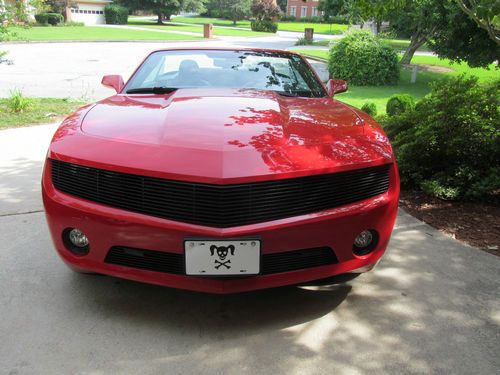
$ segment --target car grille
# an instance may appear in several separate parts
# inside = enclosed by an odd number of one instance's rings
[[[390,164],[351,171],[261,182],[230,185],[218,185],[177,181],[123,173],[87,167],[70,163],[52,160],[52,180],[56,189],[68,194],[113,207],[144,214],[182,222],[220,228],[231,227],[268,221],[317,212],[355,202],[382,194],[388,190]]]
[[[184,255],[180,254],[116,246],[110,249],[105,259],[106,263],[152,271],[174,274],[185,274]],[[327,247],[314,248],[262,255],[262,264],[261,274],[265,275],[293,271],[338,263],[337,257],[331,248]]]

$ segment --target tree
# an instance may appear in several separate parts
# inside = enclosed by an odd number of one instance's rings
[[[35,9],[37,14],[49,12],[51,9],[50,4],[49,6],[46,2],[46,0],[29,0],[29,5]]]
[[[347,14],[346,0],[320,0],[318,7],[318,10],[322,11],[327,19],[328,18],[334,16],[342,16]]]
[[[409,64],[415,52],[430,39],[437,29],[439,24],[440,13],[437,9],[442,5],[442,0],[408,0],[402,10],[394,12],[389,16],[392,26],[400,36],[410,37],[410,45],[406,50],[401,62],[403,64]]]
[[[234,25],[236,25],[236,22],[250,16],[251,14],[251,0],[228,0],[228,4],[227,9],[228,18],[232,20]]]
[[[394,11],[388,16],[394,29],[402,36],[410,37],[410,44],[401,60],[401,64],[409,64],[416,50],[427,42],[431,49],[441,57],[449,58],[455,61],[465,61],[474,66],[486,66],[500,57],[498,46],[488,38],[487,32],[475,25],[473,21],[462,16],[459,6],[452,0],[408,0],[401,11]]]
[[[500,22],[499,18],[500,12],[500,1],[496,0],[455,0],[461,10],[475,22],[478,26],[486,31],[491,40],[493,40],[498,46],[500,43]]]
[[[205,0],[120,0],[119,3],[129,8],[129,10],[139,10],[150,11],[157,15],[159,24],[163,24],[163,19],[170,20],[171,16],[180,12],[180,11],[197,12],[203,12]]]
[[[282,12],[286,14],[287,10],[287,0],[277,0],[277,3],[280,8]]]
[[[487,31],[481,28],[457,7],[455,3],[451,3],[443,17],[441,25],[434,33],[428,44],[432,51],[441,57],[445,57],[455,62],[465,61],[471,66],[484,67],[491,63],[500,59],[500,45],[491,39]]]
[[[374,20],[377,26],[377,30],[378,32],[383,21],[387,20],[390,13],[394,11],[402,8],[404,4],[404,0],[321,0],[319,6],[319,10],[323,11],[326,17],[337,16],[347,16],[351,23],[359,23],[362,25],[369,20]]]
[[[251,10],[254,17],[259,21],[273,21],[281,16],[281,11],[275,0],[254,0],[251,6]]]
[[[382,22],[388,19],[388,15],[392,12],[399,12],[405,3],[405,0],[349,0],[347,5],[350,14],[354,17],[360,18],[363,23],[369,20],[375,21],[377,27],[377,31],[379,33]]]
[[[207,5],[210,15],[215,15],[223,18],[232,20],[235,26],[237,21],[247,18],[251,15],[251,0],[211,0]]]

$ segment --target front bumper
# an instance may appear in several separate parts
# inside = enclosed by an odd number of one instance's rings
[[[56,190],[51,182],[50,163],[46,163],[42,181],[43,198],[47,220],[54,244],[61,258],[72,268],[78,271],[90,271],[137,281],[184,289],[215,293],[233,293],[300,283],[315,280],[366,268],[376,263],[383,254],[388,244],[396,216],[399,193],[399,181],[395,165],[391,169],[391,183],[388,191],[382,195],[356,203],[317,213],[268,222],[223,229],[206,227],[182,223],[125,211],[91,202],[65,194]],[[193,237],[216,239],[260,237],[263,255],[302,249],[330,247],[335,253],[339,263],[288,272],[229,279],[195,277],[147,270],[106,263],[105,258],[112,247],[119,246],[179,254],[184,254],[184,239]],[[90,252],[85,256],[76,256],[66,249],[62,239],[62,232],[69,227],[80,228],[90,240]],[[375,229],[379,235],[378,245],[372,252],[364,256],[357,256],[352,253],[353,240],[364,229]]]

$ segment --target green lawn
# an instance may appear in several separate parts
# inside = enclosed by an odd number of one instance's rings
[[[442,73],[422,72],[419,74],[417,83],[411,85],[410,80],[411,72],[407,70],[403,69],[400,76],[400,81],[398,85],[390,86],[350,86],[348,92],[337,95],[337,99],[359,108],[368,101],[376,103],[378,114],[383,114],[388,100],[392,95],[406,93],[411,95],[417,100],[423,97],[430,91],[429,84],[432,81],[443,77]]]
[[[303,32],[305,28],[314,28],[314,33],[321,34],[328,34],[332,35],[343,34],[348,29],[348,25],[334,24],[305,23],[299,22],[278,22],[278,30],[284,31],[288,31]]]
[[[159,25],[155,22],[145,20],[129,19],[129,26],[135,26],[143,28],[177,31],[191,32],[198,33],[202,36],[203,32],[203,26],[199,25],[187,25],[171,24],[167,22],[163,25]],[[238,29],[222,28],[214,26],[214,36],[246,36],[250,37],[272,35],[268,33],[254,32],[250,30]]]
[[[110,28],[94,26],[56,27],[36,27],[25,28],[17,27],[12,28],[16,35],[17,40],[37,41],[66,40],[100,41],[104,40],[115,41],[138,40],[192,40],[201,39],[201,37],[186,35],[162,33],[151,31],[133,30],[118,28]]]
[[[411,42],[409,40],[399,39],[381,39],[384,43],[388,45],[394,49],[400,51],[406,50]],[[418,48],[418,51],[429,51],[429,47],[425,44]]]
[[[412,64],[422,64],[448,68],[450,71],[437,72],[421,70],[418,74],[416,83],[411,85],[410,80],[411,74],[409,70],[402,69],[399,84],[394,86],[350,86],[348,92],[338,95],[338,99],[359,108],[367,101],[374,102],[377,106],[377,110],[379,114],[385,113],[385,106],[387,101],[393,94],[402,93],[407,93],[418,99],[426,95],[430,90],[429,83],[434,80],[449,76],[464,74],[477,76],[481,82],[489,82],[495,79],[500,79],[500,70],[496,69],[492,63],[489,69],[475,68],[470,68],[466,63],[454,64],[446,59],[440,59],[434,56],[414,56],[412,60]],[[328,57],[328,51],[324,50],[311,50],[303,49],[294,51],[302,54],[327,59]]]
[[[332,34],[332,35],[345,33],[349,25],[331,24],[308,23],[296,22],[278,22],[278,30],[283,31],[289,31],[304,32],[304,28],[314,28],[315,33],[324,34]],[[173,20],[177,22],[182,22],[186,23],[199,24],[211,23],[215,26],[233,26],[232,21],[223,19],[200,17],[174,17]],[[246,20],[247,21],[238,21],[236,26],[239,27],[250,28],[250,21]]]
[[[14,127],[39,123],[45,123],[52,122],[71,113],[77,108],[85,104],[81,102],[65,99],[47,98],[29,98],[30,106],[24,112],[18,113],[12,112],[7,106],[7,99],[3,98],[0,98],[0,129],[4,129],[10,127]]]
[[[185,17],[179,16],[177,17],[173,17],[173,21],[178,22],[198,24],[204,24],[211,23],[215,26],[231,26],[245,28],[250,28],[250,21],[248,20],[237,21],[235,26],[232,21],[223,19],[212,18],[204,17]]]
[[[398,51],[407,50],[405,49],[409,46],[410,42],[409,40],[391,39],[382,39],[383,42],[388,45],[394,49]],[[330,45],[330,40],[318,40],[313,42],[313,45],[329,47]],[[424,45],[419,48],[418,51],[429,51],[429,49],[425,43]]]

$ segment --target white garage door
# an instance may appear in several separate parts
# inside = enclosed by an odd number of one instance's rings
[[[71,13],[72,21],[82,22],[86,25],[105,24],[104,11],[104,7],[86,5],[78,8],[72,8]]]

